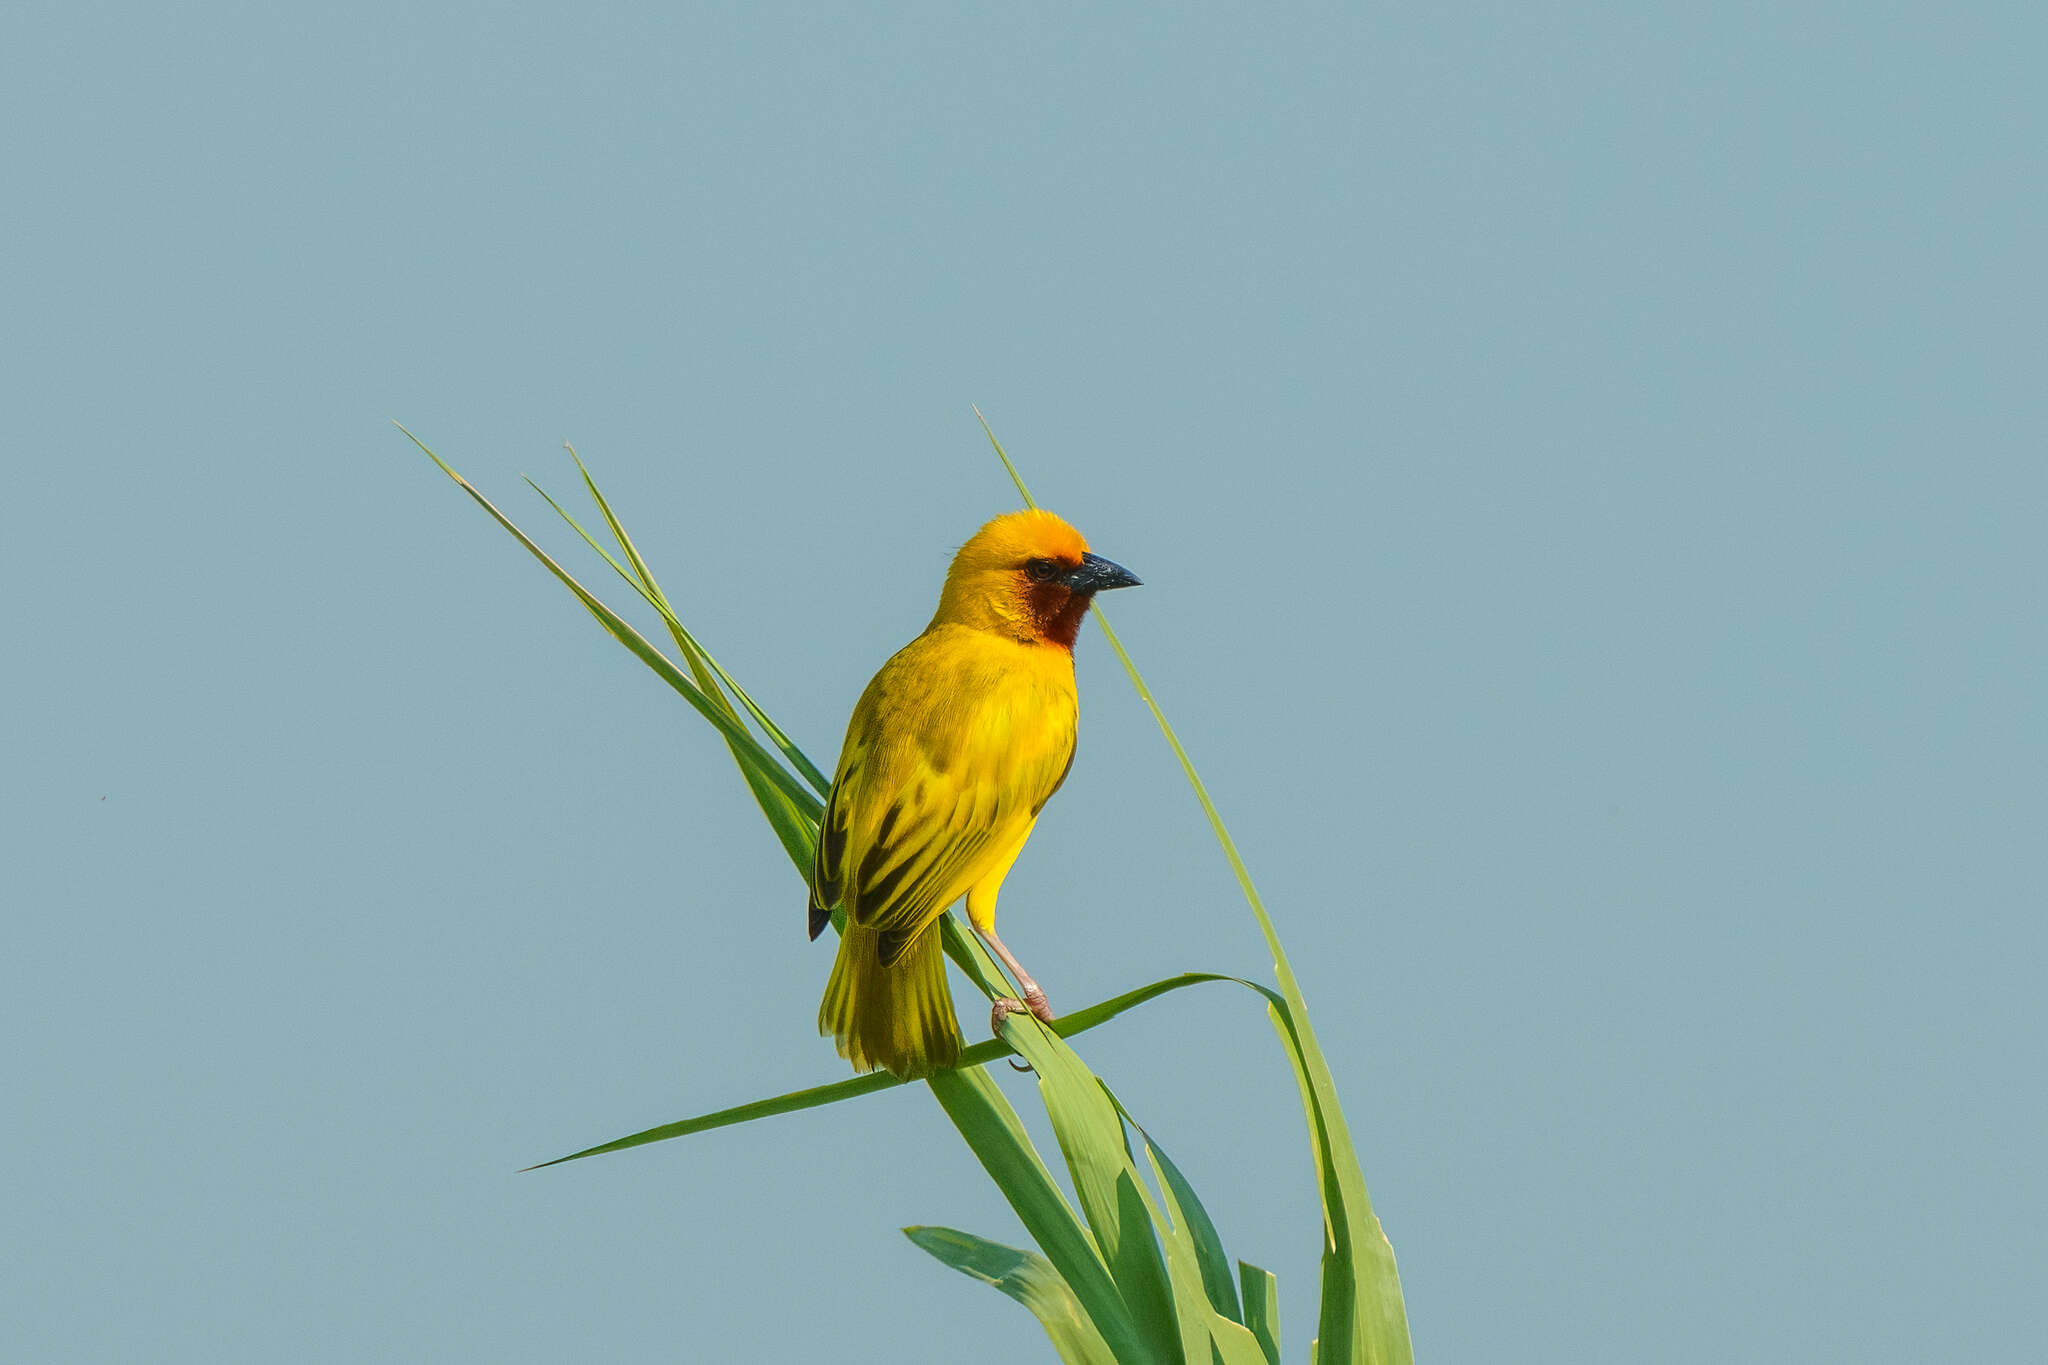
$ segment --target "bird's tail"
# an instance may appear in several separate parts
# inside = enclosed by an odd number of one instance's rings
[[[901,1078],[912,1079],[957,1064],[962,1044],[951,999],[937,923],[927,927],[890,966],[881,964],[880,930],[847,922],[819,1013],[819,1032],[835,1038],[837,1049],[859,1072],[885,1068]]]

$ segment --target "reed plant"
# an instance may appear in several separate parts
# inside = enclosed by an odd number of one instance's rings
[[[1003,1292],[1034,1314],[1063,1361],[1076,1365],[1279,1365],[1282,1360],[1275,1277],[1231,1256],[1193,1188],[1155,1138],[1135,1121],[1067,1041],[1164,994],[1207,982],[1250,989],[1262,997],[1301,1094],[1323,1211],[1320,1312],[1306,1358],[1315,1365],[1409,1365],[1412,1354],[1394,1256],[1374,1213],[1331,1076],[1282,943],[1222,819],[1181,743],[1100,608],[1092,613],[1195,791],[1272,954],[1274,985],[1206,972],[1162,979],[1042,1023],[1027,1012],[1007,1015],[1000,1036],[966,1049],[958,1066],[922,1080],[1036,1242],[1033,1252],[946,1227],[910,1226],[905,1235],[936,1259]],[[405,435],[576,596],[597,622],[720,733],[749,791],[801,879],[808,876],[828,778],[685,626],[580,456],[570,451],[603,533],[594,534],[529,478],[530,486],[660,619],[675,650],[672,658],[590,590],[445,461],[401,426]],[[547,1167],[855,1098],[906,1083],[879,1071],[675,1121],[539,1164]],[[1009,1056],[1031,1068],[1076,1198],[1069,1201],[986,1067]],[[989,999],[1019,994],[977,938],[949,911],[941,925],[946,953]],[[1036,505],[1010,458],[983,422],[990,443],[1027,505]]]

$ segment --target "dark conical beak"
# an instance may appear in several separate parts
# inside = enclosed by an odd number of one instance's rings
[[[1142,581],[1125,568],[1095,554],[1084,554],[1081,565],[1058,580],[1072,592],[1085,594],[1139,585]]]

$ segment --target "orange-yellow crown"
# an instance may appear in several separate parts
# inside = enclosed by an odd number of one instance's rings
[[[1034,558],[1050,559],[1069,568],[1078,566],[1089,547],[1084,537],[1060,516],[1042,509],[1026,509],[998,516],[987,523],[957,552],[948,577],[992,570],[1017,570]]]

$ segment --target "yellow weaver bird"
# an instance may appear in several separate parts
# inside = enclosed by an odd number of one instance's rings
[[[1091,553],[1077,530],[1052,513],[1030,509],[997,517],[960,548],[949,569],[936,613],[922,634],[892,657],[870,682],[853,711],[821,824],[811,879],[808,933],[815,940],[840,906],[848,917],[819,1013],[819,1029],[860,1072],[881,1067],[908,1079],[956,1064],[961,1048],[938,931],[938,919],[964,894],[970,924],[1015,977],[1024,1000],[997,1000],[992,1025],[1011,1008],[1053,1018],[1044,993],[994,933],[997,894],[1047,801],[1062,784],[1073,761],[1078,711],[1071,649],[1094,593],[1139,583],[1128,570]]]

